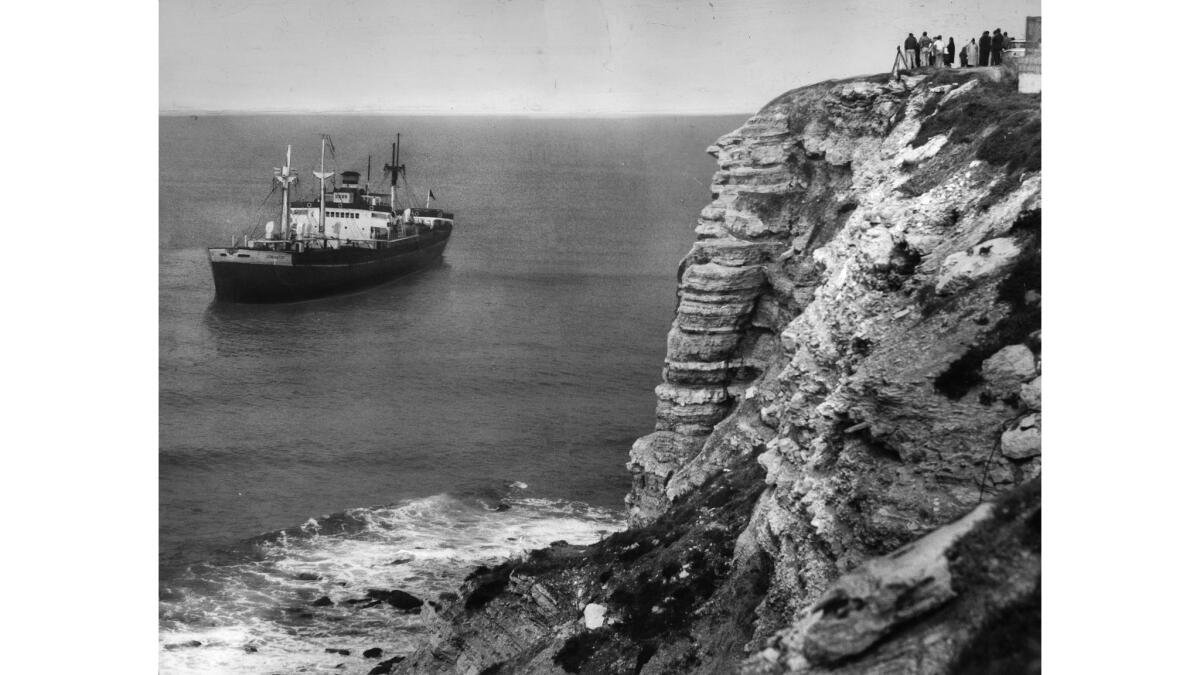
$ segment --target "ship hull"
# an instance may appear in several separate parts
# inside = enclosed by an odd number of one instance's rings
[[[294,302],[344,293],[377,285],[427,267],[442,257],[450,235],[449,228],[439,228],[433,232],[401,242],[387,248],[363,249],[349,247],[309,250],[301,252],[214,248],[208,250],[213,275],[216,299],[221,302],[264,303]]]

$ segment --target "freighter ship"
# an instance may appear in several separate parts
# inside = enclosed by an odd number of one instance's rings
[[[442,256],[453,228],[454,214],[428,207],[434,193],[429,191],[425,209],[412,206],[412,191],[407,184],[405,166],[398,162],[399,135],[392,147],[392,160],[383,170],[390,175],[391,187],[389,194],[370,193],[367,185],[359,185],[360,173],[346,170],[340,174],[340,183],[326,190],[326,181],[336,175],[325,171],[325,152],[330,139],[322,137],[320,170],[312,172],[321,184],[316,199],[289,202],[289,191],[298,176],[291,165],[291,145],[287,149],[284,165],[275,169],[274,178],[282,189],[282,207],[279,227],[267,222],[263,238],[244,236],[241,245],[208,249],[217,301],[251,303],[290,302],[336,294],[375,285],[428,266]],[[397,179],[403,179],[410,204],[402,209],[397,203]]]

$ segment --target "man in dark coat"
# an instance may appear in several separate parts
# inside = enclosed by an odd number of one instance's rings
[[[955,55],[955,43],[953,37],[949,38],[944,57],[944,62],[947,67],[953,67]]]
[[[992,36],[991,45],[991,57],[992,65],[1000,65],[1002,61],[1002,52],[1005,46],[1003,37],[999,28],[996,28]]]
[[[989,32],[984,31],[979,41],[980,59],[980,66],[990,66],[991,42],[991,38]]]
[[[917,56],[919,48],[917,39],[910,32],[904,43],[906,64],[908,69],[915,69],[918,65],[917,60]]]

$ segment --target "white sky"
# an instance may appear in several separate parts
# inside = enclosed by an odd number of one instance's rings
[[[790,88],[827,79],[889,70],[896,47],[910,31],[955,36],[957,43],[1000,26],[1014,37],[1023,36],[1025,15],[1040,15],[1040,0],[880,0],[773,0],[658,2],[631,0],[160,0],[160,110],[214,110],[349,111],[524,114],[749,113]]]

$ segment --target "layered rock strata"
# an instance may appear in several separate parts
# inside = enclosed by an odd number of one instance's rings
[[[942,73],[936,76],[823,83],[784,94],[710,149],[717,161],[712,203],[700,213],[697,242],[680,266],[678,310],[670,332],[654,431],[637,441],[631,451],[630,530],[589,548],[563,547],[478,573],[464,588],[466,604],[449,609],[436,642],[408,661],[411,672],[773,672],[959,672],[998,649],[1014,655],[1014,669],[1036,661],[1040,576],[1041,366],[1040,353],[1040,107],[1011,83],[982,81],[968,74]],[[987,635],[1005,636],[1012,648],[988,643]]]

